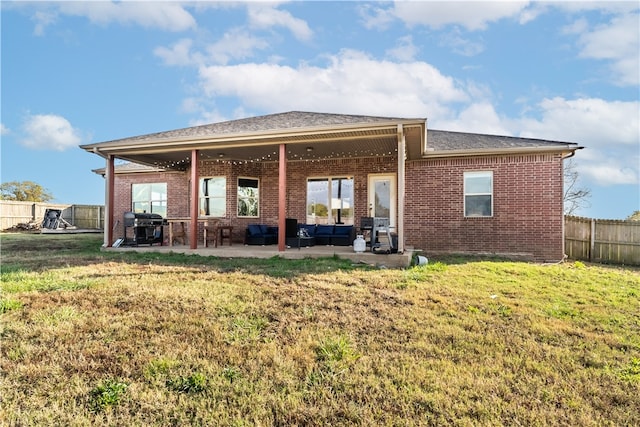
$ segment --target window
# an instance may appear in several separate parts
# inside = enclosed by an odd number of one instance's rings
[[[493,216],[493,172],[488,171],[482,172],[464,172],[464,207],[465,217],[489,217]]]
[[[259,217],[259,183],[258,179],[252,178],[238,178],[237,195],[237,217]]]
[[[206,177],[204,178],[200,178],[200,193],[199,198],[200,214],[201,216],[222,217],[226,216],[226,177]]]
[[[167,183],[145,183],[143,184],[132,184],[132,211],[136,213],[154,213],[166,217],[167,211]]]
[[[307,184],[307,217],[306,222],[312,224],[354,224],[353,211],[353,188],[353,177],[336,177],[334,178],[318,178],[308,179]]]

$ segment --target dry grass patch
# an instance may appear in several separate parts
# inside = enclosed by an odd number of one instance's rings
[[[27,250],[30,241],[42,249],[47,239],[3,236],[1,354],[0,423],[12,425],[460,425],[640,425],[640,272],[574,263],[550,266],[494,261],[446,260],[404,270],[373,270],[336,259],[290,261],[279,259],[242,261],[170,255],[101,254],[99,237],[77,236],[87,240],[49,264],[40,251]],[[60,240],[52,239],[52,245],[63,246]]]

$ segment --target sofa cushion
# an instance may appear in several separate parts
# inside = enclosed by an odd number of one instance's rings
[[[337,236],[349,236],[351,232],[353,227],[351,226],[336,226],[333,234]]]
[[[261,234],[264,235],[269,234],[269,226],[265,224],[261,224],[259,225],[261,232]]]
[[[300,230],[305,229],[308,235],[308,236],[313,237],[316,233],[316,225],[314,224],[300,224],[299,227]]]
[[[265,235],[277,235],[278,233],[278,227],[276,226],[267,226],[266,230]]]
[[[317,225],[315,233],[315,235],[323,235],[321,236],[333,235],[334,226],[332,225]]]
[[[249,224],[248,227],[249,235],[252,236],[259,236],[263,234],[260,225],[256,224]]]

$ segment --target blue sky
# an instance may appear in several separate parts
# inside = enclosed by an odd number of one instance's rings
[[[591,190],[589,205],[576,213],[588,217],[622,219],[640,208],[640,7],[638,2],[405,2],[184,2],[1,2],[1,182],[32,180],[44,186],[61,203],[104,204],[104,181],[90,170],[105,167],[104,159],[78,149],[78,145],[238,118],[294,110],[337,113],[428,118],[428,128],[530,137],[575,142],[585,147],[574,158],[582,186]]]

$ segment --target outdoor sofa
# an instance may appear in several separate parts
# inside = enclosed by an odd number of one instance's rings
[[[352,245],[355,238],[355,229],[353,225],[314,224],[299,224],[299,230],[306,230],[307,236],[315,238],[315,245],[324,245],[347,246]]]
[[[246,230],[245,239],[245,244],[250,245],[268,245],[277,244],[278,240],[278,226],[271,226],[264,224],[249,224]]]
[[[352,245],[355,238],[355,227],[351,225],[313,224],[297,224],[297,229],[306,232],[305,237],[312,238],[307,245],[324,245],[347,246]],[[249,224],[246,230],[245,239],[245,244],[250,245],[268,245],[277,244],[278,240],[278,227],[264,224]],[[298,239],[295,232],[287,231],[287,244],[290,246],[298,246],[293,241]],[[288,223],[288,227],[295,230],[296,224],[292,221]]]

